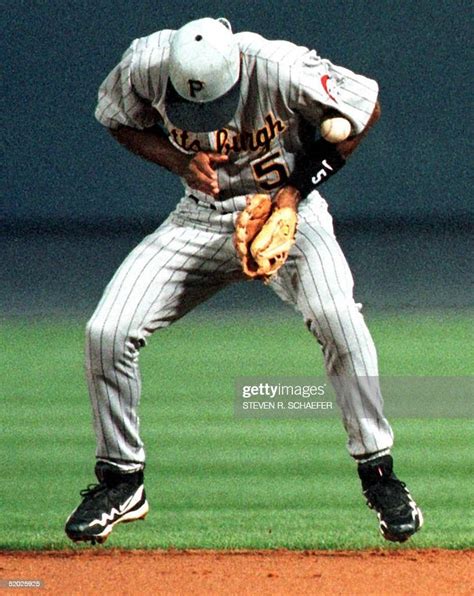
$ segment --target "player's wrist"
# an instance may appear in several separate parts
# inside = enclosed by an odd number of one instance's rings
[[[344,167],[346,160],[344,156],[340,153],[336,145],[329,142],[321,138],[305,149],[305,153],[298,154],[295,161],[295,166],[288,183],[293,186],[299,189],[302,197],[306,196],[312,191],[322,184]]]
[[[193,156],[176,151],[176,153],[170,154],[169,165],[169,170],[178,176],[186,179],[189,175],[190,169],[190,165]]]
[[[296,209],[300,200],[301,196],[300,191],[295,187],[291,185],[286,185],[278,191],[274,199],[275,206],[280,209],[287,208]]]

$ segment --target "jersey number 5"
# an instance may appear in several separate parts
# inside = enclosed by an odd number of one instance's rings
[[[251,163],[255,179],[259,187],[267,191],[278,188],[286,183],[289,179],[289,175],[285,166],[283,163],[276,161],[281,156],[281,152],[276,151]]]

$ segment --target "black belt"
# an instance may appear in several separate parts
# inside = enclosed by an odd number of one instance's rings
[[[190,198],[195,201],[196,204],[202,206],[207,207],[211,209],[215,210],[217,209],[215,205],[215,204],[204,201],[199,200],[198,198],[193,195],[189,195]]]

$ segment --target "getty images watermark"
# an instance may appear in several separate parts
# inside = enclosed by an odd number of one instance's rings
[[[243,377],[236,379],[234,409],[236,416],[242,418],[278,418],[339,416],[342,408],[346,417],[367,418],[378,416],[380,411],[379,404],[382,398],[384,414],[390,418],[474,418],[474,376],[452,377],[425,377],[421,376],[399,377],[337,376],[330,379],[321,377]]]
[[[311,379],[309,383],[307,379],[275,379],[239,378],[236,384],[236,391],[235,412],[237,416],[248,417],[289,417],[310,415],[326,415],[335,409],[335,399],[327,381],[323,379]]]

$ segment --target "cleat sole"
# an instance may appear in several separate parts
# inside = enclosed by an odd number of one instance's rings
[[[93,545],[98,544],[102,544],[105,542],[115,526],[120,523],[129,523],[140,520],[145,520],[146,517],[149,511],[149,506],[146,500],[141,507],[135,510],[125,513],[123,516],[107,526],[100,534],[93,534],[95,535],[88,534],[76,535],[66,532],[66,533],[71,540],[76,543],[81,542],[89,542]]]

